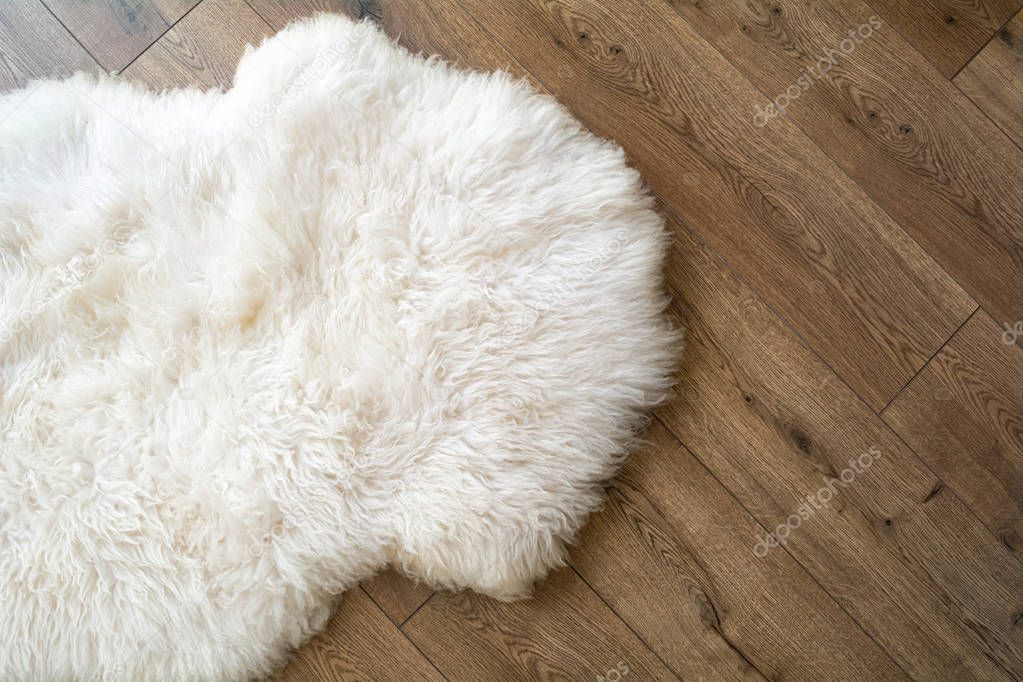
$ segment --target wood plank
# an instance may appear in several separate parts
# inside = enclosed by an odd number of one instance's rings
[[[620,679],[661,680],[676,678],[572,570],[567,568],[557,572],[541,585],[532,599],[513,602],[501,602],[470,592],[456,593],[438,592],[401,629],[449,680],[537,679]]]
[[[748,112],[765,103],[762,96],[665,3],[628,3],[627,7],[608,7],[592,0],[553,4],[538,2],[507,4],[467,0],[462,4],[594,132],[618,140],[651,187],[761,294],[833,368],[871,404],[879,409],[914,375],[974,308],[971,299],[796,127],[783,119],[767,129],[754,127]]]
[[[987,42],[991,37],[1021,6],[1017,0],[869,0],[869,4],[904,36],[937,68],[948,78],[954,76]]]
[[[360,2],[354,0],[249,0],[250,4],[276,30],[296,19],[312,15],[319,11],[330,11],[344,14],[354,19],[367,19],[376,22],[386,33],[412,52],[440,56],[462,67],[483,70],[507,70],[519,75],[525,75],[512,56],[484,30],[451,2],[423,3],[416,0],[395,0],[384,2]]]
[[[355,588],[345,593],[337,610],[326,629],[302,648],[301,655],[294,658],[279,676],[280,681],[303,681],[364,680],[374,682],[382,680],[443,680],[441,676],[428,660],[419,652],[362,590]]]
[[[60,21],[90,53],[106,71],[120,71],[165,32],[169,25],[150,0],[119,0],[115,2],[82,2],[78,0],[43,0],[47,6]]]
[[[199,0],[152,0],[154,6],[168,24],[172,25],[178,21],[190,11],[194,7],[199,4]]]
[[[257,45],[273,31],[243,0],[204,0],[125,70],[123,75],[142,82],[155,90],[186,86],[230,88],[238,61],[248,44]]]
[[[11,0],[4,3],[0,15],[0,92],[22,87],[33,78],[57,78],[69,75],[77,70],[96,70],[96,63],[48,11],[37,0]],[[0,122],[7,112],[0,110]]]
[[[789,105],[788,116],[769,121],[767,131],[788,119],[794,121],[922,245],[978,302],[1000,319],[1023,320],[1023,287],[1005,285],[1006,281],[1023,281],[1023,194],[1018,190],[1023,173],[1023,154],[952,84],[935,72],[890,26],[873,27],[871,9],[857,0],[807,4],[801,0],[726,0],[695,4],[675,0],[675,9],[705,36],[762,91],[774,99],[791,87],[803,92]],[[829,50],[841,49],[843,39],[852,51],[819,79],[805,74]],[[854,46],[848,32],[862,28],[867,36]],[[809,82],[808,89],[797,85],[801,77]],[[760,108],[749,108],[746,116],[753,117]]]
[[[993,536],[974,514],[924,466],[912,451],[705,248],[691,237],[680,236],[668,265],[668,279],[678,315],[687,322],[686,351],[677,389],[682,397],[658,412],[666,425],[762,525],[783,537],[786,549],[896,661],[911,677],[923,679],[1005,679],[1023,673],[1023,631],[1017,621],[1023,610],[1023,564]]]
[[[882,416],[927,463],[943,481],[952,487],[980,516],[1010,550],[1023,553],[1023,348],[1014,343],[1023,333],[1023,322],[1017,328],[1002,328],[983,311],[979,310],[885,411]]]
[[[995,38],[955,77],[954,83],[1012,139],[1023,149],[1023,12],[996,34]]]
[[[606,508],[591,519],[573,553],[572,563],[582,576],[682,679],[812,679],[851,680],[906,679],[896,664],[783,549],[758,557],[754,552],[757,536],[766,533],[693,456],[656,420],[645,437],[651,444],[633,455],[613,484]]]
[[[248,3],[276,32],[292,21],[300,18],[309,17],[321,12],[326,12],[346,14],[355,18],[362,18],[368,15],[368,10],[357,0],[247,0]],[[364,5],[372,6],[373,2],[368,2]]]
[[[433,589],[422,583],[406,577],[393,570],[387,570],[360,584],[362,588],[396,625],[401,625],[434,593]]]

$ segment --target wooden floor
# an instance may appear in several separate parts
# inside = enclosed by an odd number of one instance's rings
[[[676,399],[658,412],[647,440],[611,488],[609,502],[589,523],[568,566],[537,587],[534,599],[506,605],[474,595],[436,592],[389,573],[348,592],[328,630],[299,652],[281,677],[288,680],[533,679],[1023,679],[1023,20],[1020,0],[457,0],[362,2],[298,0],[5,0],[0,6],[0,89],[81,69],[102,69],[161,88],[181,85],[228,86],[242,49],[296,18],[324,8],[370,19],[407,47],[479,69],[505,68],[555,96],[595,133],[619,141],[654,191],[675,238],[667,274],[675,315],[688,330]],[[787,111],[755,116],[787,92]],[[780,547],[757,542],[771,531],[785,540]]]

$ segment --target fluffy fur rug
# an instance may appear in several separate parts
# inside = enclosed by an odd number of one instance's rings
[[[35,84],[0,99],[0,323],[0,678],[6,680],[239,679],[266,674],[326,622],[334,596],[389,564],[433,585],[514,599],[557,564],[625,455],[646,412],[667,391],[677,339],[664,319],[660,272],[666,240],[663,224],[620,149],[584,131],[557,103],[502,74],[472,73],[410,55],[369,26],[325,15],[291,26],[242,58],[231,91],[151,93],[119,79],[86,77]]]

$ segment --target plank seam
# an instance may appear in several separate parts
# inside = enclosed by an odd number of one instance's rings
[[[39,4],[52,16],[65,31],[85,52],[101,70],[105,71],[104,67],[92,53],[64,23],[52,10],[46,3],[45,0],[39,0]]]
[[[384,617],[416,650],[425,661],[445,680],[450,680],[437,666],[419,647],[408,635],[401,626],[395,624],[384,610],[369,593],[361,585],[354,588],[361,591]],[[424,604],[432,599],[433,595],[423,602]],[[421,609],[423,605],[419,605]]]
[[[135,61],[149,50],[158,42],[172,29],[176,26],[194,10],[202,4],[203,0],[197,2],[176,20],[172,23],[168,22],[170,25],[148,45],[118,71],[122,72],[131,66]]]
[[[626,619],[622,617],[590,583],[581,574],[569,560],[568,565],[585,586],[599,599],[613,616],[619,620],[656,659],[673,675],[679,680],[683,680],[682,676],[657,653],[650,645],[632,626]]]
[[[402,621],[398,626],[402,628],[429,602],[439,593],[435,589],[432,593],[408,615]]]
[[[975,308],[963,321],[933,353],[928,359],[892,397],[880,410],[874,413],[883,420],[883,414],[892,404],[910,385],[934,359],[951,341],[959,332],[976,314],[982,307],[978,304]]]
[[[945,78],[951,81],[951,77],[946,76],[942,70],[936,65],[924,51],[918,48],[916,44],[907,37],[893,22],[889,21],[883,12],[879,12],[874,6],[872,0],[862,0],[863,4],[873,11],[884,20],[885,25],[891,28],[895,34],[899,36],[908,47],[915,52],[932,68],[938,73],[941,78]]]
[[[822,584],[815,574],[808,569],[789,549],[785,544],[779,544],[783,550],[802,571],[811,580],[828,596],[839,610],[847,616],[878,648],[908,679],[913,679],[899,662],[874,636],[859,620],[849,613],[845,606]],[[654,416],[669,433],[720,486],[749,517],[752,521],[770,535],[772,531],[754,514],[745,505],[730,488],[721,481],[716,474],[679,435],[674,431],[670,425],[658,416]]]
[[[955,78],[968,66],[973,62],[976,58],[998,35],[1002,31],[1012,22],[1019,10],[1013,12],[1005,22],[989,36],[989,37],[948,79],[954,82]]]
[[[255,6],[253,6],[250,0],[243,0],[245,5],[257,15],[263,22],[265,24],[275,33],[279,30],[271,25],[269,21],[261,14]]]
[[[974,106],[978,113],[987,119],[994,127],[998,129],[1009,142],[1017,147],[1021,151],[1023,151],[1023,141],[1017,142],[1002,125],[993,119],[986,110],[979,105],[969,94],[964,91],[956,81],[952,81],[953,86]]]

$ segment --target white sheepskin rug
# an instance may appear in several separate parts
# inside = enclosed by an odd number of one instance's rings
[[[664,318],[661,267],[668,239],[662,222],[620,149],[589,134],[554,101],[503,74],[472,73],[406,53],[370,26],[327,15],[297,23],[244,55],[230,91],[179,90],[156,94],[113,77],[36,82],[0,102],[0,400],[0,680],[234,680],[268,675],[329,619],[335,596],[388,565],[437,587],[474,590],[503,599],[529,595],[532,583],[563,562],[566,550],[622,461],[649,411],[668,391],[679,339]]]

